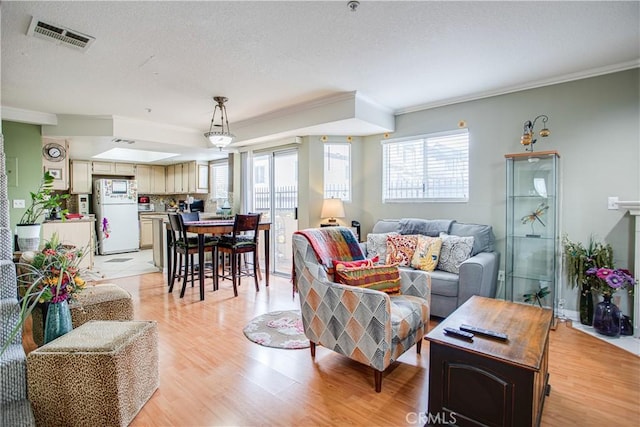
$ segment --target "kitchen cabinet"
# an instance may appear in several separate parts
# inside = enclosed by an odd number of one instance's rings
[[[60,190],[64,191],[69,189],[69,172],[68,143],[66,140],[62,140],[47,138],[42,138],[42,161],[43,173],[47,171],[54,177],[52,188],[55,190]]]
[[[151,167],[151,194],[162,194],[166,193],[166,184],[165,167],[163,166],[155,165]]]
[[[136,172],[136,164],[130,163],[115,163],[115,171],[116,175],[118,175],[135,176]]]
[[[135,164],[131,163],[116,163],[112,162],[92,161],[92,170],[93,174],[100,175],[107,175],[130,176],[135,176],[136,172]]]
[[[173,194],[176,192],[175,187],[175,177],[174,179],[175,171],[175,166],[177,165],[170,165],[166,167],[166,180],[165,178],[166,186],[166,192],[169,194]]]
[[[71,185],[70,192],[73,194],[92,194],[92,165],[90,161],[80,160],[71,160]]]
[[[93,174],[108,174],[110,175],[115,173],[115,164],[112,162],[105,162],[96,161],[92,162],[92,170]]]
[[[187,194],[208,193],[209,165],[205,162],[192,161],[188,162],[166,166],[166,193],[171,194]]]
[[[80,268],[92,269],[93,265],[95,243],[95,219],[88,217],[88,219],[72,220],[63,221],[61,220],[50,221],[42,223],[41,229],[42,239],[49,241],[55,232],[62,243],[72,245],[80,249],[86,249],[85,254],[79,264]]]
[[[147,165],[136,165],[136,173],[135,177],[137,182],[137,186],[138,194],[152,194],[152,188],[151,177],[152,179],[151,170],[151,166]]]
[[[152,229],[153,223],[151,218],[146,218],[142,214],[139,221],[140,227],[140,249],[144,249],[152,247],[153,242],[153,238]]]
[[[173,176],[173,180],[174,184],[173,185],[176,193],[186,193],[189,181],[189,173],[188,168],[186,172],[185,171],[184,164],[182,163],[176,166],[176,170]]]

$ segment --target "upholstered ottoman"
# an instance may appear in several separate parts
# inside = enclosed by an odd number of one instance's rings
[[[98,284],[94,286],[88,286],[81,292],[77,294],[77,301],[70,304],[72,319],[72,324],[75,329],[85,323],[91,320],[133,320],[134,315],[133,304],[130,293],[115,284]],[[40,306],[32,311],[33,323],[33,340],[39,346],[43,345],[44,335],[44,321],[41,307]]]
[[[27,356],[27,375],[28,397],[33,407],[37,425],[64,426],[127,426],[159,386],[157,334],[156,321],[89,321],[68,333],[33,351]]]

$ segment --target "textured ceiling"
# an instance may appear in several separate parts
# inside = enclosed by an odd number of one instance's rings
[[[357,12],[350,12],[345,1],[316,1],[85,2],[25,2],[1,1],[2,106],[55,114],[113,115],[178,126],[201,132],[208,130],[215,95],[227,96],[230,127],[262,120],[261,116],[332,95],[355,91],[392,112],[397,113],[544,84],[638,66],[640,57],[639,2],[411,2],[362,0]],[[95,42],[84,52],[25,35],[32,16],[95,37]],[[344,134],[356,134],[345,122]]]

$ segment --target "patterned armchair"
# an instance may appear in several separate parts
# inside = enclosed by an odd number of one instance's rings
[[[401,295],[390,295],[380,291],[335,283],[332,276],[316,251],[307,237],[301,234],[293,234],[294,284],[299,293],[302,317],[305,334],[311,343],[311,356],[315,358],[315,346],[320,345],[374,368],[375,392],[381,392],[382,372],[401,355],[415,344],[420,354],[422,339],[427,331],[430,312],[430,287],[428,275],[401,270]],[[322,233],[326,240],[341,227],[327,227],[314,231]]]

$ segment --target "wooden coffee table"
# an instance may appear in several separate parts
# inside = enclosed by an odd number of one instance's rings
[[[473,296],[425,336],[430,343],[429,393],[428,412],[433,418],[439,413],[441,418],[461,426],[472,425],[514,426],[539,425],[545,397],[551,391],[548,382],[548,361],[549,331],[552,321],[552,310],[483,297]],[[459,328],[462,323],[493,331],[507,333],[508,341],[501,341],[476,334],[471,342],[444,334],[444,327]]]

